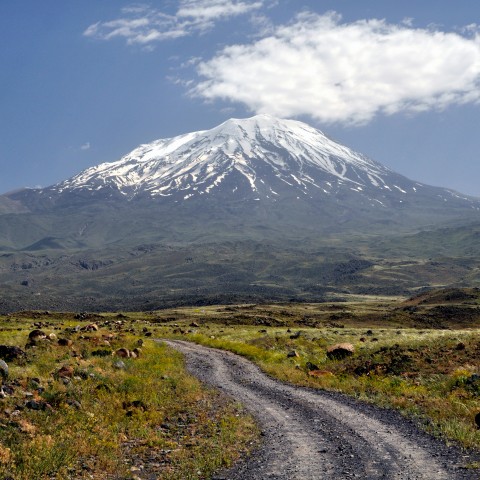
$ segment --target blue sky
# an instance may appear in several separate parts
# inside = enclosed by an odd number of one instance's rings
[[[135,2],[116,0],[2,0],[0,10],[0,193],[23,187],[51,185],[98,163],[116,160],[140,144],[196,130],[208,129],[231,117],[246,117],[260,112],[305,120],[335,139],[413,179],[480,197],[480,3],[469,0],[361,0],[175,0]]]

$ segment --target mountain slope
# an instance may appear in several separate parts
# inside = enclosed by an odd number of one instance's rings
[[[406,231],[426,225],[441,224],[459,218],[475,219],[479,214],[480,200],[463,196],[452,191],[415,182],[360,154],[331,140],[321,132],[301,122],[258,115],[247,119],[231,119],[210,130],[195,132],[142,145],[117,161],[92,167],[57,185],[41,190],[25,190],[9,195],[7,200],[30,210],[34,215],[15,216],[14,220],[0,214],[0,245],[26,248],[30,245],[51,244],[48,239],[54,237],[63,245],[62,237],[71,245],[78,244],[96,248],[110,243],[186,242],[231,239],[299,238],[318,235],[335,235],[358,232]]]
[[[382,165],[331,140],[321,132],[301,122],[290,120],[282,120],[266,115],[258,115],[247,119],[231,119],[210,130],[190,133],[172,138],[159,140],[139,147],[118,161],[93,167],[53,187],[54,193],[115,191],[130,199],[140,196],[161,197],[172,197],[176,200],[193,200],[202,195],[222,195],[231,199],[252,198],[256,200],[277,199],[280,195],[289,196],[325,197],[352,192],[382,206],[383,201],[401,203],[401,196],[418,196],[416,192],[430,188],[399,175]],[[458,194],[440,188],[436,193],[448,201],[458,199]]]
[[[170,304],[304,300],[319,301],[328,292],[389,294],[411,292],[420,286],[479,283],[474,226],[479,224],[480,199],[466,197],[449,190],[417,183],[362,155],[329,139],[321,132],[300,122],[259,115],[246,120],[231,119],[215,128],[141,145],[118,161],[94,166],[63,182],[44,189],[27,189],[0,196],[0,278],[3,288],[0,310],[7,311],[21,308],[62,309],[148,309]]]

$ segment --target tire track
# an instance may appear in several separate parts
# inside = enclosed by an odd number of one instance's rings
[[[217,478],[232,480],[254,480],[273,479],[280,480],[347,479],[351,478],[405,480],[446,480],[478,478],[478,472],[470,472],[459,467],[458,453],[413,428],[409,423],[394,412],[374,408],[335,394],[287,385],[264,375],[257,366],[245,359],[230,352],[213,349],[183,341],[164,340],[167,344],[184,353],[189,371],[204,382],[221,389],[228,395],[244,404],[258,420],[264,437],[263,447],[246,462],[241,462],[234,469]]]

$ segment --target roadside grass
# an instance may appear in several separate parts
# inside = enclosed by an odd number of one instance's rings
[[[30,331],[35,328],[73,341],[71,346],[59,346],[56,338],[36,341],[36,345],[26,350],[26,357],[8,361],[9,374],[2,387],[5,393],[0,400],[0,477],[17,480],[46,479],[134,479],[146,474],[169,480],[209,478],[216,470],[229,466],[241,455],[251,448],[258,434],[253,421],[238,404],[203,386],[185,371],[181,354],[145,336],[151,329],[147,322],[106,316],[98,319],[99,330],[89,331],[84,330],[89,321],[51,319],[37,316],[33,318],[0,319],[0,344],[24,347]],[[132,351],[142,343],[138,358],[123,358],[111,354],[122,347]],[[60,374],[62,366],[67,373]]]
[[[356,327],[332,328],[281,328],[238,325],[234,326],[209,323],[206,316],[204,322],[198,328],[188,329],[188,323],[183,328],[183,334],[179,334],[179,329],[165,326],[159,328],[159,335],[181,338],[209,346],[228,350],[244,356],[258,364],[266,373],[283,381],[305,386],[341,392],[384,407],[394,408],[416,419],[426,430],[467,448],[480,450],[480,431],[473,421],[480,408],[480,330],[429,330]],[[326,354],[326,347],[345,342],[354,344],[355,354],[342,360],[330,360]],[[316,368],[318,377],[309,375],[312,366]],[[288,352],[294,352],[298,356],[288,357]]]

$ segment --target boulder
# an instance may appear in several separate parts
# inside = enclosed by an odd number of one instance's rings
[[[311,371],[315,370],[319,370],[319,367],[311,362],[307,361],[306,364],[306,366],[307,370]]]
[[[73,345],[73,341],[69,339],[63,338],[59,338],[57,343],[61,346],[71,346]]]
[[[350,343],[340,343],[331,346],[327,348],[327,357],[330,359],[334,359],[339,360],[347,357],[353,355],[355,350],[354,346]]]
[[[5,380],[8,378],[9,372],[9,368],[6,362],[2,360],[0,360],[0,375],[4,381]]]
[[[287,353],[287,358],[299,358],[300,356],[297,351],[293,350]]]
[[[37,341],[46,339],[46,333],[41,330],[37,329],[30,332],[28,337],[31,342],[37,342]]]
[[[0,345],[0,358],[8,362],[25,357],[26,355],[25,351],[20,348],[21,347],[16,346],[4,345]]]
[[[127,349],[125,348],[121,348],[115,351],[115,355],[123,358],[127,358],[130,357],[130,351]]]
[[[64,365],[57,371],[55,375],[60,378],[72,378],[74,374],[74,369],[72,366]]]
[[[117,360],[117,361],[113,363],[113,367],[117,369],[125,369],[126,367],[125,363],[123,361],[119,360]]]
[[[141,349],[137,347],[137,348],[134,349],[133,352],[136,356],[136,357],[140,357],[140,356],[142,352],[142,350]]]

